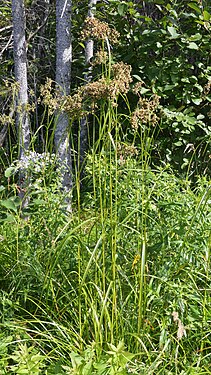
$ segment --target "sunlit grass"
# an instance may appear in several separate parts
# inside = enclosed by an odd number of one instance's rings
[[[155,141],[156,125],[149,122],[134,129],[124,130],[124,122],[129,123],[131,113],[127,97],[123,97],[128,115],[121,115],[112,101],[104,101],[93,118],[92,129],[88,135],[89,149],[84,163],[85,173],[82,182],[78,153],[74,153],[74,186],[72,206],[72,214],[67,215],[63,208],[63,196],[58,186],[57,169],[54,163],[46,173],[42,173],[39,183],[33,179],[29,190],[30,200],[23,216],[21,203],[17,196],[17,187],[8,174],[8,186],[0,188],[1,210],[0,246],[1,318],[0,373],[33,374],[147,374],[209,374],[211,338],[210,333],[211,312],[210,281],[211,214],[210,201],[210,182],[200,177],[194,186],[189,179],[176,177],[170,166],[155,167],[150,160]],[[71,138],[74,145],[74,134]]]

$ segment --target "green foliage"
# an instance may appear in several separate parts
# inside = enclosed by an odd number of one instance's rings
[[[10,366],[10,371],[13,372],[18,375],[25,374],[33,375],[37,375],[41,373],[42,366],[43,368],[42,362],[45,357],[36,351],[33,346],[28,348],[26,344],[24,344],[20,343],[18,348],[10,357],[15,363],[14,365]]]
[[[0,356],[0,374],[46,374],[108,375],[133,373],[146,375],[161,374],[209,374],[211,338],[210,332],[211,310],[210,285],[210,257],[211,195],[208,165],[210,135],[208,106],[210,101],[210,61],[208,40],[210,29],[210,8],[195,2],[183,3],[178,1],[173,4],[164,1],[136,2],[111,0],[109,4],[97,3],[97,12],[102,19],[112,15],[112,24],[121,31],[120,43],[111,57],[109,44],[103,46],[110,58],[100,66],[102,75],[76,92],[86,98],[86,105],[94,107],[89,120],[88,135],[89,149],[86,156],[82,188],[79,168],[80,150],[76,148],[78,128],[71,123],[70,135],[73,149],[74,180],[72,213],[68,216],[63,208],[64,195],[61,190],[58,162],[53,154],[30,152],[23,158],[10,164],[5,171],[5,179],[0,188],[0,281],[2,291],[0,295],[1,333]],[[39,149],[51,148],[52,120],[45,107],[42,124],[36,132],[43,131],[47,141]],[[16,174],[23,167],[26,178],[26,196],[29,200],[28,206],[23,209]],[[138,95],[130,92],[130,67],[121,63],[113,64],[120,58],[133,65],[134,78],[141,84]],[[73,33],[78,36],[77,26],[83,21],[74,3]],[[77,95],[69,98],[69,111],[75,102]],[[81,56],[77,60],[79,72],[82,67]],[[186,173],[185,179],[177,175],[180,170]],[[34,7],[30,1],[26,7]],[[46,100],[56,99],[50,95]],[[33,143],[39,142],[35,135]],[[66,96],[63,105],[68,103]]]
[[[127,363],[130,362],[134,355],[125,351],[124,343],[120,341],[116,348],[112,343],[108,345],[110,350],[98,361],[95,355],[94,347],[88,347],[80,356],[76,353],[72,352],[70,355],[72,363],[72,367],[64,366],[62,367],[67,371],[66,374],[85,375],[89,375],[93,374],[100,375],[104,375],[127,374],[126,367]]]
[[[159,165],[170,162],[175,169],[181,173],[187,173],[191,172],[193,176],[210,172],[210,110],[210,85],[211,75],[210,52],[210,19],[211,9],[209,3],[187,2],[178,1],[174,3],[154,0],[147,3],[143,2],[111,0],[107,3],[98,2],[96,14],[100,19],[106,20],[120,32],[119,43],[112,51],[114,61],[122,60],[132,66],[134,78],[143,81],[142,95],[147,97],[154,93],[160,95],[162,108],[162,122],[156,144],[156,151],[152,156],[155,163]],[[28,35],[33,35],[29,45],[28,52],[30,64],[29,71],[29,85],[35,92],[31,100],[36,101],[36,114],[32,115],[37,125],[43,117],[42,108],[37,105],[40,87],[46,76],[53,77],[54,44],[55,34],[55,21],[53,13],[47,7],[43,13],[42,4],[36,5],[32,2],[26,5]],[[87,3],[76,2],[73,6],[73,26],[72,24],[74,58],[72,66],[73,78],[72,87],[76,88],[82,84],[84,71],[84,61],[80,47],[84,48],[84,41],[81,41],[81,31],[87,11]],[[10,25],[10,5],[8,1],[0,10],[3,14],[6,25]],[[6,58],[1,76],[6,78],[12,56],[7,60]],[[33,129],[41,138],[45,132],[43,126],[39,127],[32,125]],[[2,93],[2,104],[7,103],[4,111],[8,113],[8,101]],[[39,54],[41,50],[47,60],[45,66],[41,63],[43,57]],[[40,34],[36,35],[36,30],[44,21],[45,27],[40,29]],[[48,36],[43,44],[43,29]],[[131,109],[135,104],[135,99],[131,96]],[[36,37],[40,40],[38,49]],[[100,70],[96,69],[95,75]],[[124,103],[121,110],[124,111]]]
[[[191,169],[194,174],[209,172],[210,126],[210,89],[206,90],[210,85],[211,70],[210,53],[210,17],[211,9],[208,3],[201,6],[194,2],[186,3],[179,1],[172,3],[165,1],[136,2],[125,1],[120,4],[118,0],[111,0],[106,9],[106,15],[112,17],[112,22],[121,33],[117,56],[132,65],[134,77],[145,82],[147,88],[151,87],[151,91],[160,95],[165,115],[162,120],[162,124],[157,143],[157,157],[164,162],[168,161],[181,172]],[[166,114],[174,111],[174,117]]]
[[[11,316],[5,301],[4,310],[8,315],[7,326],[11,326],[10,317],[16,316],[27,325],[27,332],[33,334],[34,340],[9,351],[14,361],[12,368],[16,371],[35,366],[37,373],[43,368],[48,372],[48,360],[40,357],[40,350],[53,354],[48,373],[103,374],[127,373],[129,368],[137,373],[152,374],[155,370],[162,375],[162,369],[173,373],[197,367],[204,371],[208,368],[210,339],[209,327],[211,302],[209,293],[210,275],[210,183],[204,178],[199,180],[195,188],[191,188],[190,183],[177,178],[170,170],[141,170],[140,161],[124,155],[125,161],[123,165],[114,162],[113,155],[110,160],[94,154],[87,165],[87,170],[94,170],[93,181],[94,190],[84,197],[79,217],[76,211],[69,222],[55,206],[40,205],[27,222],[16,215],[16,222],[9,225],[5,222],[1,227],[1,280],[7,275],[7,283],[2,284],[5,290],[13,290],[8,300],[19,300],[19,305],[11,301]],[[146,256],[142,281],[141,276],[141,261],[143,253],[143,223],[146,227]],[[178,312],[183,328],[182,338],[178,339],[179,326],[172,319],[172,312]],[[141,315],[139,319],[139,294],[141,279],[143,291]],[[132,354],[128,354],[122,343],[123,339],[130,353],[136,354],[137,361],[133,360]],[[16,323],[16,330],[20,330],[21,324]],[[62,355],[62,363],[55,364]],[[117,184],[117,194],[113,195]],[[6,361],[4,354],[1,360]],[[183,363],[184,352],[186,359]]]

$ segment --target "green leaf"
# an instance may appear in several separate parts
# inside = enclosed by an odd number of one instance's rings
[[[181,35],[179,34],[178,34],[175,28],[176,27],[171,26],[167,26],[168,31],[170,34],[172,39],[175,39],[179,37]]]
[[[129,352],[123,351],[124,352],[120,353],[120,364],[125,367],[126,364],[134,358],[135,354],[133,354]]]
[[[178,141],[174,143],[174,145],[180,147],[178,146],[182,146],[184,144],[180,141]]]
[[[191,83],[196,83],[198,80],[196,76],[190,76],[189,78]]]
[[[200,114],[197,116],[197,120],[201,120],[205,118],[206,117],[202,114]]]
[[[195,88],[202,93],[203,91],[203,87],[197,83],[194,85]]]
[[[199,49],[197,44],[194,42],[190,42],[187,46],[187,48],[195,50],[198,50]]]
[[[205,21],[210,21],[211,17],[211,15],[208,11],[204,10],[203,13],[203,17]]]
[[[201,10],[195,3],[191,2],[187,4],[189,5],[188,6],[193,9],[198,13],[200,14],[201,12]]]
[[[22,202],[20,198],[21,197],[16,196],[14,197],[11,198],[11,199],[16,207],[20,206],[21,202]]]
[[[7,216],[1,219],[0,218],[0,222],[10,222],[8,223],[16,222],[15,217],[11,214],[7,213],[6,215]]]
[[[193,35],[189,38],[189,41],[197,41],[202,39],[202,35],[198,33],[197,33]]]
[[[140,89],[140,93],[143,95],[151,90],[143,87]]]
[[[204,21],[198,20],[194,21],[199,24],[204,25]]]
[[[6,188],[2,185],[0,185],[0,192],[4,191],[5,189]]]
[[[164,91],[168,91],[174,89],[175,87],[175,85],[172,85],[168,84],[164,86]]]
[[[137,80],[142,82],[142,81],[141,77],[137,75],[133,75],[133,77],[137,79]]]
[[[200,105],[202,101],[202,98],[191,98],[192,102],[197,105]]]
[[[197,122],[196,121],[195,117],[190,116],[186,116],[185,121],[186,119],[186,123],[184,123],[185,128],[187,125],[190,129],[189,125],[193,125]]]
[[[122,16],[127,12],[127,4],[123,3],[120,3],[118,6],[117,11],[118,9],[118,13],[121,17]]]
[[[2,200],[0,203],[2,206],[6,208],[15,211],[13,212],[17,212],[17,210],[16,206],[13,201],[14,200],[8,199],[6,200]]]
[[[190,83],[190,81],[188,77],[184,77],[180,80],[185,83]]]
[[[81,42],[79,42],[79,45],[83,48],[85,48],[85,44]]]
[[[162,48],[163,47],[161,43],[159,42],[156,43],[157,47],[158,48]]]
[[[96,363],[94,363],[94,367],[99,375],[103,375],[107,374],[106,370],[108,367],[107,363],[101,360],[100,362]]]
[[[8,178],[15,173],[16,169],[15,167],[10,167],[6,169],[5,172],[5,177]]]
[[[31,204],[31,205],[35,204],[33,205],[42,205],[46,204],[46,201],[41,199],[34,199],[32,203]]]
[[[152,20],[152,18],[148,17],[145,16],[144,19],[146,22],[151,22]]]

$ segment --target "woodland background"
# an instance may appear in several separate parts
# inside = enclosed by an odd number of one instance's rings
[[[0,374],[157,374],[210,374],[211,279],[210,274],[211,223],[210,171],[211,151],[211,63],[210,59],[211,5],[209,0],[96,1],[39,0],[35,1],[5,0],[0,2],[0,179],[0,250],[0,315],[1,319]],[[16,44],[19,26],[26,40],[22,47],[27,75],[25,79],[25,103],[21,94],[23,80],[17,83],[18,50]],[[23,13],[23,25],[15,12],[21,4]],[[65,59],[64,50],[69,51]]]

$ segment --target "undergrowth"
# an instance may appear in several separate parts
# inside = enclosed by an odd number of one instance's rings
[[[211,211],[210,180],[200,176],[194,184],[188,179],[175,176],[170,165],[155,168],[151,159],[155,146],[155,138],[159,130],[159,119],[157,113],[160,100],[154,96],[146,100],[139,96],[136,109],[131,111],[126,94],[130,83],[130,69],[123,65],[118,66],[127,72],[124,83],[113,68],[110,58],[106,76],[83,89],[84,94],[90,88],[105,89],[106,98],[97,98],[98,106],[92,117],[92,127],[88,135],[90,147],[83,165],[84,174],[78,168],[80,156],[76,151],[73,158],[75,167],[72,212],[69,216],[63,209],[63,196],[59,184],[58,166],[55,155],[30,153],[27,160],[28,184],[26,191],[28,206],[23,208],[18,192],[19,187],[14,175],[18,170],[18,162],[11,165],[5,172],[6,183],[0,186],[1,221],[0,234],[0,276],[1,290],[0,307],[1,321],[0,374],[110,374],[210,374],[210,332],[211,314],[210,281]],[[118,114],[118,99],[124,100],[128,114]]]
[[[21,217],[20,205],[15,206],[14,197],[5,198],[2,190],[1,244],[1,325],[2,329],[1,360],[1,373],[23,374],[28,368],[27,373],[95,374],[140,373],[147,374],[188,374],[209,373],[210,353],[210,310],[210,225],[211,221],[210,198],[210,183],[204,178],[199,179],[194,188],[189,181],[176,178],[168,166],[163,169],[153,169],[148,166],[143,170],[140,160],[129,156],[122,162],[113,150],[113,141],[109,136],[111,151],[107,156],[103,151],[89,156],[86,168],[87,183],[91,187],[83,195],[80,212],[75,208],[68,219],[61,210],[52,190],[37,192],[34,199],[32,195],[26,218]],[[10,207],[8,202],[13,202],[15,208]],[[174,322],[174,313],[179,317]]]

